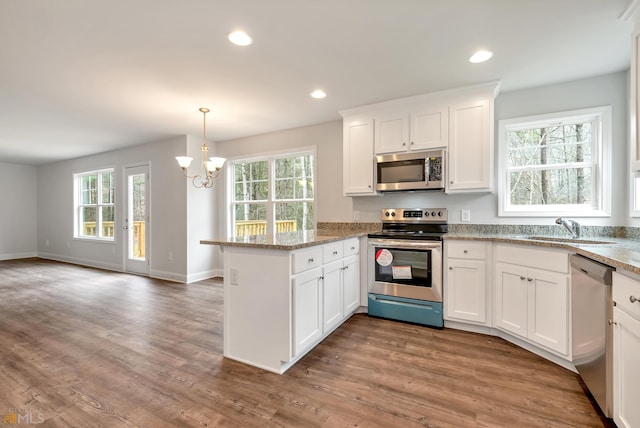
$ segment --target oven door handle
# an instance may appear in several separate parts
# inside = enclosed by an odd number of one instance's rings
[[[441,241],[415,241],[403,240],[381,239],[369,239],[369,245],[373,247],[373,246],[394,248],[401,249],[441,249]]]

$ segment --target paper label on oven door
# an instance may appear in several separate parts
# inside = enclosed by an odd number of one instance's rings
[[[385,249],[379,249],[376,253],[376,254],[375,258],[377,263],[381,266],[389,266],[393,261],[393,256],[392,254],[389,250]]]
[[[393,279],[412,279],[411,266],[393,266],[392,269],[392,275]]]

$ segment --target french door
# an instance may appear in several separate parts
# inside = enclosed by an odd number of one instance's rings
[[[137,166],[125,167],[126,186],[127,194],[125,208],[124,224],[123,226],[125,238],[125,272],[147,275],[149,274],[149,231],[148,227],[149,223],[149,165],[139,165]]]

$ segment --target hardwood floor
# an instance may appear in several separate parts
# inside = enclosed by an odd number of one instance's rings
[[[23,424],[40,422],[47,427],[287,426],[364,427],[420,426],[431,427],[600,427],[604,425],[585,394],[576,375],[500,339],[448,329],[436,330],[356,314],[282,377],[222,357],[223,291],[221,281],[211,280],[185,285],[36,259],[0,262],[0,416],[5,417],[17,409]]]

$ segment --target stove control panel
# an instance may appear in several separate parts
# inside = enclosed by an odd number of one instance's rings
[[[410,209],[406,208],[388,208],[382,210],[382,222],[405,223],[447,223],[447,208],[414,208]]]

